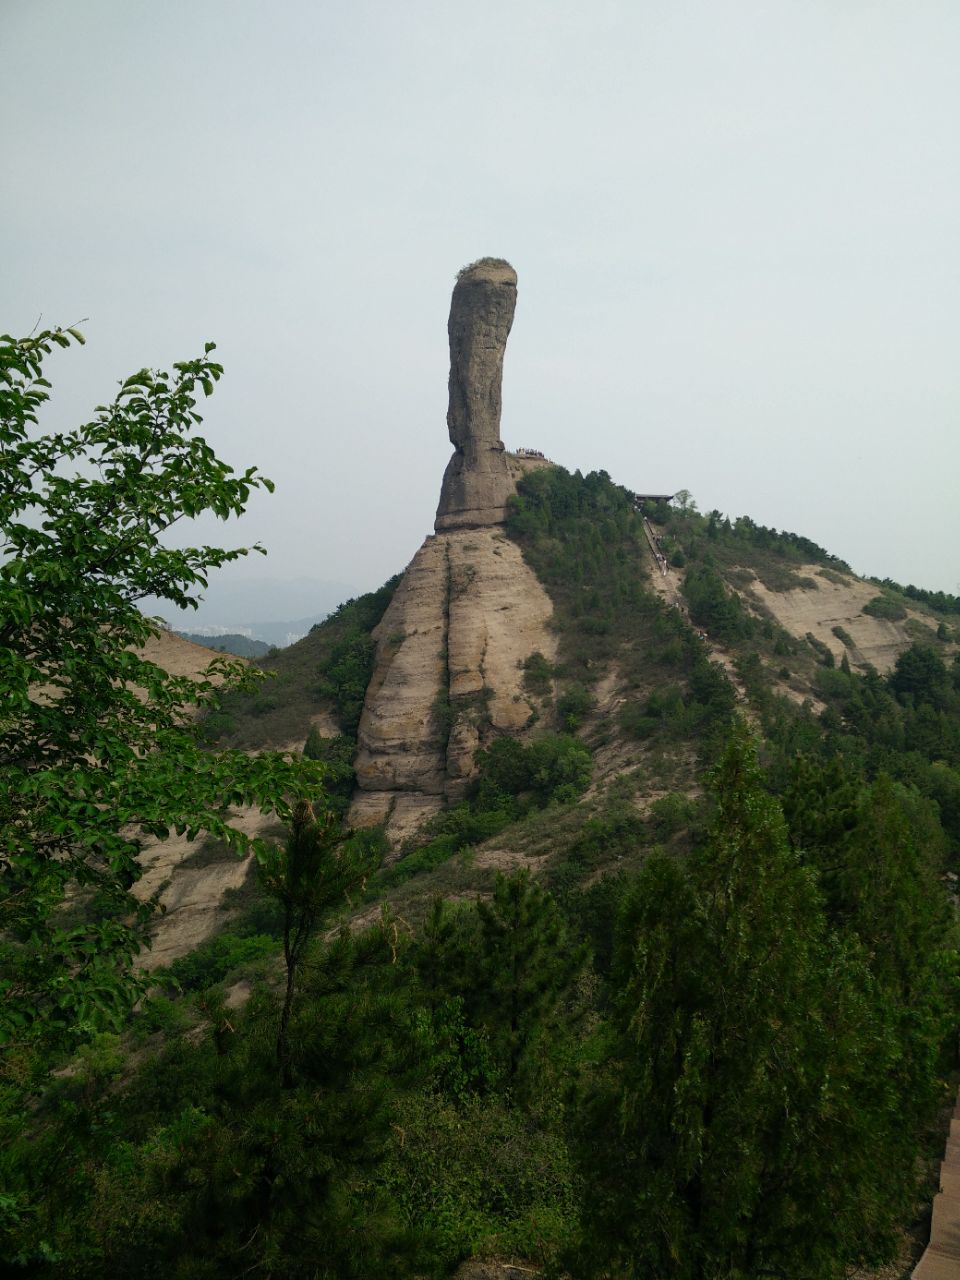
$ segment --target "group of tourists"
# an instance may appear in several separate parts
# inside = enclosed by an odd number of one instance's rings
[[[668,566],[667,560],[662,548],[662,538],[658,535],[653,535],[654,553],[658,565],[663,576],[667,576]],[[648,525],[648,533],[649,531],[649,523]]]
[[[673,602],[673,608],[677,610],[689,625],[691,621],[687,607],[678,600]],[[706,632],[701,628],[695,628],[695,633],[698,639],[706,642],[708,638]]]
[[[516,451],[517,456],[535,458],[546,460],[545,455],[542,451],[535,449],[525,447],[519,447]]]
[[[653,553],[662,576],[666,576],[668,571],[668,565],[667,560],[662,548],[662,538],[654,533],[649,521],[646,516],[642,516],[644,527]]]
[[[667,577],[668,569],[668,562],[663,550],[661,535],[655,534],[648,519],[643,515],[644,527],[648,537],[654,557],[662,575]],[[674,600],[673,607],[680,612],[686,622],[691,623],[688,608],[678,600]],[[697,637],[705,643],[708,639],[706,632],[701,628],[695,628]]]

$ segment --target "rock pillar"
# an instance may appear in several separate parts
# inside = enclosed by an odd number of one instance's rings
[[[515,484],[500,436],[501,396],[503,359],[516,305],[517,275],[507,262],[497,259],[484,259],[461,273],[453,291],[448,326],[450,353],[448,431],[455,450],[444,475],[435,525],[437,532],[458,528],[493,525],[503,523],[507,498],[515,492]]]

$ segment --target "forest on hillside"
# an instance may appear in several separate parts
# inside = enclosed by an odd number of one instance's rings
[[[928,1199],[923,1153],[943,1145],[937,1119],[955,1078],[958,987],[955,885],[960,861],[960,665],[949,625],[905,649],[889,676],[855,671],[753,614],[729,582],[731,564],[789,578],[801,562],[846,567],[802,538],[673,506],[650,512],[683,579],[691,622],[654,595],[635,497],[601,473],[538,472],[523,481],[506,526],[555,603],[557,661],[532,653],[524,669],[531,687],[556,690],[552,720],[526,742],[500,737],[480,751],[470,792],[387,865],[382,832],[350,833],[343,823],[376,626],[396,584],[345,605],[297,646],[264,662],[277,678],[217,657],[218,684],[173,678],[135,655],[150,626],[135,606],[148,593],[183,602],[209,570],[242,552],[214,548],[165,551],[159,536],[180,511],[239,512],[262,477],[227,474],[196,434],[198,400],[221,376],[211,351],[166,373],[135,374],[94,422],[67,437],[37,434],[45,358],[77,336],[55,330],[21,342],[0,338],[2,688],[0,782],[5,858],[0,900],[0,1250],[9,1274],[36,1277],[449,1277],[469,1257],[514,1258],[548,1276],[714,1280],[831,1280],[889,1260]],[[173,830],[212,841],[211,857],[253,852],[253,876],[234,899],[229,927],[147,980],[133,964],[156,905],[134,897],[142,839]],[[245,750],[252,723],[293,714],[301,678],[340,724],[339,738],[306,737],[300,759]],[[542,873],[490,871],[481,893],[456,888],[481,843],[495,836],[548,849]],[[255,804],[274,811],[284,834],[252,842],[230,824],[226,805]],[[613,738],[638,745],[643,764],[586,795]],[[628,689],[612,723],[595,716],[600,677],[614,661]],[[803,670],[823,710],[778,695],[781,669]],[[746,702],[696,635],[700,625],[727,643]],[[635,803],[641,771],[661,794],[645,809]],[[879,595],[895,608],[903,592],[885,583]]]

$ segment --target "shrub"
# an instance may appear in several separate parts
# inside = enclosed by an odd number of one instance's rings
[[[685,576],[683,587],[693,622],[711,632],[717,639],[730,641],[749,636],[754,629],[754,622],[745,612],[739,597],[734,593],[728,594],[718,573],[710,565],[704,564],[689,570]]]
[[[345,815],[350,803],[355,783],[353,760],[356,740],[344,734],[333,737],[323,737],[314,725],[310,730],[303,749],[304,758],[322,761],[328,769],[324,778],[324,786],[330,808],[342,819]]]
[[[321,674],[317,689],[318,696],[332,699],[344,734],[355,736],[362,711],[367,686],[372,673],[376,644],[368,632],[350,631],[332,650],[329,661]]]
[[[651,829],[658,840],[665,841],[691,824],[697,812],[697,804],[683,793],[672,793],[658,799],[651,804],[649,812],[649,821]]]
[[[654,735],[660,727],[661,723],[660,719],[649,715],[644,705],[634,702],[624,704],[620,709],[618,716],[621,729],[626,733],[639,740],[644,740]]]
[[[910,697],[916,705],[926,704],[939,709],[944,708],[949,697],[949,680],[947,668],[936,650],[927,645],[915,644],[897,657],[894,670],[889,677],[889,685],[901,702]]]
[[[679,685],[666,685],[654,690],[649,696],[646,705],[646,711],[649,716],[665,720],[678,719],[684,708],[684,691]]]
[[[213,709],[200,721],[199,734],[204,742],[213,745],[231,734],[236,730],[237,724],[235,717],[227,711],[220,709]]]
[[[408,1220],[415,1221],[423,1237],[434,1245],[432,1275],[451,1275],[462,1257],[480,1253],[505,1253],[545,1262],[556,1261],[558,1254],[570,1246],[576,1234],[578,1190],[576,1174],[564,1138],[544,1119],[498,1100],[470,1098],[458,1105],[435,1095],[417,1094],[403,1100],[383,1178]]]
[[[832,651],[826,643],[822,641],[812,633],[808,632],[805,637],[807,641],[816,653],[820,662],[824,667],[831,668],[835,667],[835,659]]]
[[[161,994],[158,994],[145,999],[134,1017],[133,1028],[134,1037],[141,1042],[151,1035],[157,1033],[168,1035],[176,1034],[186,1026],[189,1020],[186,1012],[181,1004]]]
[[[534,651],[522,662],[524,688],[532,694],[545,695],[551,693],[552,683],[555,672],[554,668],[540,651]]]
[[[502,808],[504,799],[512,799],[511,808],[517,817],[532,807],[544,807],[552,801],[563,803],[573,799],[589,785],[592,769],[590,751],[574,738],[563,735],[545,735],[526,746],[508,737],[497,738],[487,750],[476,753],[479,774],[474,793],[476,807],[482,809]]]
[[[882,620],[897,621],[906,617],[906,610],[900,602],[888,596],[878,595],[863,606],[862,612]]]
[[[575,731],[592,708],[595,702],[592,695],[585,685],[578,683],[574,683],[562,694],[557,703],[557,709],[561,725],[566,731],[571,732]]]
[[[275,939],[264,935],[240,936],[227,931],[206,941],[186,955],[174,961],[168,968],[157,971],[157,978],[171,980],[184,991],[201,991],[221,981],[232,971],[275,953],[277,949]]]
[[[466,275],[477,268],[487,266],[510,267],[510,263],[506,260],[498,257],[484,256],[463,266],[457,273],[456,279],[459,281]]]

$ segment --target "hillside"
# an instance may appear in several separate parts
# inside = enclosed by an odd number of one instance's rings
[[[870,687],[870,671],[889,674],[897,657],[918,643],[931,647],[950,666],[958,650],[956,615],[939,611],[894,589],[858,579],[841,561],[802,539],[760,529],[744,517],[733,524],[674,507],[638,513],[632,494],[601,474],[580,478],[553,467],[523,478],[505,532],[543,584],[553,605],[548,658],[532,646],[516,672],[525,701],[519,703],[514,685],[505,701],[524,710],[511,734],[527,742],[546,730],[573,730],[593,754],[593,781],[581,799],[565,809],[529,816],[476,844],[474,852],[409,876],[397,890],[405,910],[421,914],[434,891],[489,891],[496,870],[529,864],[553,886],[573,878],[567,863],[584,864],[587,876],[641,856],[645,841],[663,830],[680,840],[692,798],[700,793],[702,770],[735,710],[744,711],[767,735],[771,765],[789,754],[797,742],[820,737],[857,687]],[[325,740],[340,765],[354,756],[363,697],[375,670],[376,630],[400,579],[371,595],[349,602],[302,640],[260,662],[271,678],[254,697],[233,697],[209,724],[219,744],[251,749],[303,750],[311,731]],[[191,927],[176,946],[163,941],[180,935],[179,910],[171,888],[154,958],[169,958],[202,938]],[[585,855],[581,832],[596,822],[623,826],[622,835]],[[189,894],[191,918],[203,918],[203,893],[210,892],[210,924],[220,921],[216,875],[207,874],[202,892]],[[389,857],[425,861],[407,830]],[[230,861],[220,871],[223,889],[236,888],[241,871]],[[662,542],[668,565],[660,569],[644,526]],[[943,802],[944,782],[931,764],[927,786]],[[865,612],[878,597],[891,618]],[[951,821],[952,846],[960,853],[960,827]],[[337,782],[341,795],[350,790],[350,778]],[[437,701],[432,684],[424,700]],[[846,657],[851,676],[839,670]],[[489,742],[490,725],[479,725]]]
[[[265,656],[272,647],[264,641],[252,639],[246,635],[235,633],[227,633],[216,635],[208,635],[186,632],[177,632],[181,637],[191,642],[216,651],[224,652],[246,658],[257,658]]]
[[[202,677],[214,656],[207,647],[201,645],[172,631],[162,629],[154,636],[148,640],[141,650],[142,656],[149,661],[154,662],[173,675],[198,679]]]
[[[355,827],[385,825],[404,908],[418,913],[436,890],[489,891],[496,870],[537,860],[536,869],[550,885],[575,876],[565,868],[587,824],[612,822],[624,834],[590,853],[589,875],[637,858],[664,821],[679,841],[702,788],[702,776],[739,711],[765,736],[769,766],[784,776],[791,754],[810,745],[843,741],[842,728],[854,718],[862,736],[878,700],[902,750],[907,712],[882,680],[917,645],[954,671],[960,626],[953,599],[859,580],[844,562],[803,536],[760,527],[751,518],[698,513],[689,501],[643,500],[602,473],[572,475],[538,455],[506,453],[499,441],[500,379],[516,298],[516,273],[494,260],[477,264],[458,281],[451,307],[450,437],[455,449],[443,481],[436,528],[405,571],[379,591],[346,603],[299,642],[258,662],[269,678],[254,696],[231,698],[205,725],[211,742],[247,750],[304,751],[328,761],[338,805]],[[457,823],[478,768],[475,757],[503,735],[529,746],[545,732],[575,733],[592,751],[592,782],[578,802],[509,824]],[[893,769],[942,806],[954,852],[960,848],[952,769],[959,764],[952,730],[920,759]],[[154,957],[174,955],[202,932],[203,895],[190,894],[191,929],[180,935],[172,885],[164,894],[169,911],[159,923]],[[886,746],[857,744],[875,771]],[[228,863],[223,882],[235,887],[239,871]],[[222,918],[215,898],[209,902],[211,923]],[[216,878],[208,873],[203,893],[215,891]]]
[[[488,257],[460,272],[450,308],[449,459],[433,529],[407,568],[378,591],[347,602],[296,644],[258,661],[267,678],[251,692],[226,696],[199,724],[198,770],[226,745],[282,769],[279,751],[324,765],[284,828],[225,794],[236,824],[265,838],[256,863],[191,829],[143,851],[137,895],[157,901],[147,994],[121,1037],[98,1040],[65,1069],[52,1105],[80,1128],[85,1160],[60,1170],[57,1125],[36,1124],[49,1147],[46,1229],[61,1248],[42,1274],[339,1277],[551,1276],[667,1280],[904,1280],[922,1251],[957,1070],[960,807],[960,604],[951,596],[858,579],[844,562],[803,536],[695,510],[688,494],[643,498],[601,472],[572,474],[531,450],[511,455],[499,439],[501,365],[516,303],[516,272]],[[161,635],[155,658],[188,671],[203,649]]]
[[[410,941],[434,928],[437,894],[452,903],[494,903],[505,873],[526,872],[549,891],[565,930],[588,946],[600,984],[610,981],[618,905],[625,886],[659,857],[693,859],[717,818],[706,774],[721,757],[736,717],[744,716],[762,737],[766,784],[783,805],[792,839],[802,840],[816,863],[848,825],[871,879],[880,867],[904,890],[885,825],[910,820],[953,869],[960,865],[960,690],[957,628],[950,598],[940,610],[898,588],[857,579],[843,563],[801,538],[676,507],[639,510],[635,496],[600,473],[584,477],[544,467],[520,480],[502,532],[551,600],[548,655],[533,649],[517,666],[525,713],[512,730],[494,732],[483,702],[469,705],[481,742],[478,780],[428,819],[424,830],[384,847],[382,868],[350,913],[354,929],[370,928],[386,907]],[[342,766],[356,750],[363,698],[377,697],[377,658],[394,625],[389,611],[399,589],[396,578],[381,591],[348,603],[297,645],[264,661],[276,678],[252,699],[232,698],[219,724],[224,740],[251,749],[299,745]],[[233,1005],[272,969],[277,924],[269,901],[243,867],[211,857],[206,884],[228,888],[225,905],[210,904],[207,928],[227,930],[185,955],[202,937],[196,930],[170,946],[181,909],[174,894],[192,872],[174,874],[157,955],[190,983],[221,982]],[[555,1248],[505,1231],[503,1214],[469,1180],[474,1156],[453,1156],[452,1126],[468,1122],[433,1101],[428,1139],[418,1113],[403,1112],[411,1160],[444,1159],[431,1179],[419,1174],[408,1190],[415,1197],[432,1185],[460,1185],[461,1213],[479,1196],[487,1225],[470,1247],[456,1231],[452,1250],[512,1252],[528,1267]],[[558,1213],[569,1227],[568,1170],[537,1145],[559,1138],[542,1113],[519,1147],[545,1180],[534,1193],[510,1183],[520,1213]],[[880,1271],[859,1269],[859,1279],[907,1277],[926,1240],[922,1205],[933,1193],[929,1180],[917,1202],[900,1182],[897,1221],[910,1227],[883,1238],[900,1262]],[[853,817],[857,806],[892,804],[879,780],[883,770],[899,781],[903,818]],[[942,1133],[927,1110],[923,1130],[929,1178],[935,1176]],[[496,1163],[497,1137],[468,1127],[479,1161]],[[335,774],[344,807],[353,777]],[[583,744],[588,765],[564,748],[562,742]],[[536,777],[526,769],[524,753],[537,753]],[[810,787],[825,807],[813,820]],[[492,750],[497,742],[517,744],[514,753]],[[792,1275],[834,1276],[826,1269]]]

